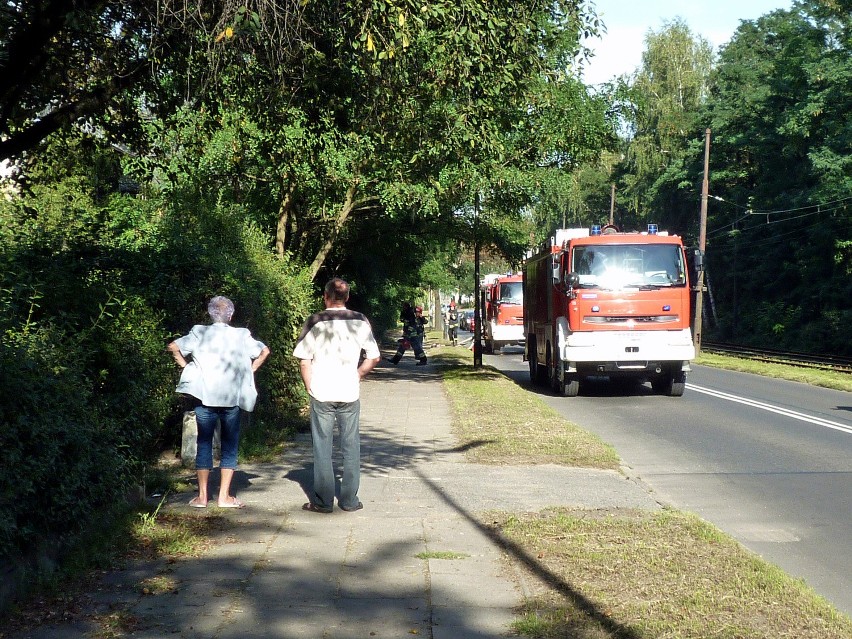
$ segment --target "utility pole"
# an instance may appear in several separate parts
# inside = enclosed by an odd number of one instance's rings
[[[614,182],[611,186],[611,204],[609,222],[610,225],[614,225],[614,217],[615,195],[615,191],[616,187]]]
[[[480,205],[478,192],[477,192],[474,205],[474,247],[475,269],[474,276],[475,280],[474,293],[475,291],[474,310],[475,324],[474,333],[473,352],[474,358],[473,367],[476,369],[482,367],[481,323],[480,318],[481,313],[480,294],[480,249],[479,226],[479,211]]]
[[[699,249],[703,260],[706,244],[706,230],[709,189],[709,157],[711,128],[706,128],[705,135],[704,174],[703,173],[700,220]],[[703,266],[698,272],[696,289],[697,291],[696,300],[694,330],[694,343],[697,358],[700,353],[702,332],[703,297],[704,287],[704,271]]]

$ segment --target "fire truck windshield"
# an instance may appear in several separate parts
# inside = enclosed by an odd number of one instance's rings
[[[612,245],[583,245],[574,247],[572,255],[573,261],[571,270],[579,276],[579,287],[616,290],[624,288],[684,286],[686,282],[684,260],[678,245],[670,244],[614,244]]]
[[[500,284],[499,297],[499,301],[505,303],[523,304],[523,284],[519,280],[518,282],[505,282]]]

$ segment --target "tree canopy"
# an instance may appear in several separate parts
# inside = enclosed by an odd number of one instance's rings
[[[849,249],[852,232],[852,134],[849,123],[852,64],[849,16],[825,3],[804,0],[788,11],[778,11],[743,24],[723,52],[713,78],[713,89],[702,115],[714,133],[711,167],[714,204],[708,223],[708,242],[719,311],[719,333],[722,337],[793,349],[819,349],[823,343],[834,352],[849,352],[846,328],[852,316],[850,278],[852,263]]]

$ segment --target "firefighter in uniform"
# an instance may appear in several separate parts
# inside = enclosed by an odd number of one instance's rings
[[[399,341],[398,349],[392,358],[385,358],[396,366],[409,346],[413,349],[414,355],[418,360],[417,365],[419,366],[427,364],[427,359],[423,346],[423,339],[425,335],[425,326],[427,319],[422,315],[423,311],[422,305],[412,308],[410,303],[404,302],[400,318],[403,323],[403,336]]]
[[[451,301],[447,312],[446,321],[448,329],[448,337],[453,345],[454,347],[457,343],[457,332],[459,324],[458,310],[457,309],[454,301]]]

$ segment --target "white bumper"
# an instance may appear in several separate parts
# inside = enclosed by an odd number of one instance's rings
[[[491,334],[491,339],[496,342],[517,343],[522,343],[524,340],[524,325],[503,325],[489,322],[489,330]]]
[[[690,329],[677,331],[611,331],[566,333],[560,330],[559,347],[563,362],[614,362],[628,364],[635,361],[638,365],[643,362],[688,361],[695,359],[695,350]]]

